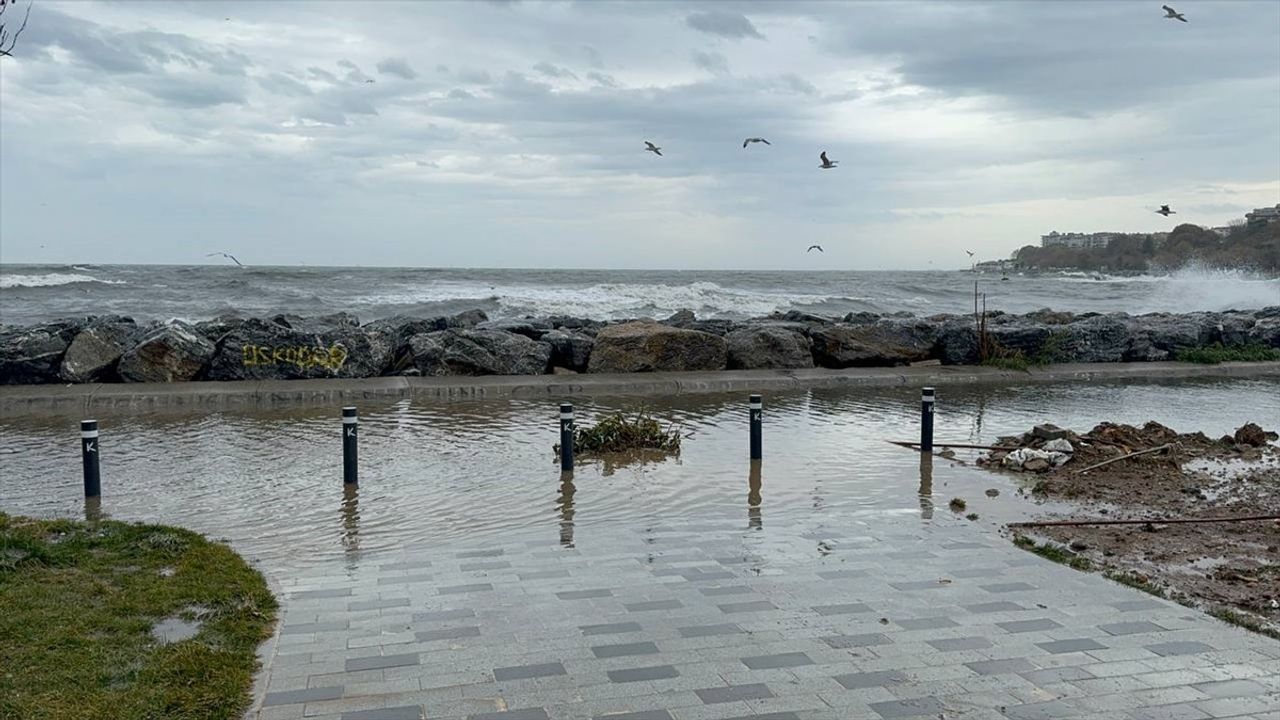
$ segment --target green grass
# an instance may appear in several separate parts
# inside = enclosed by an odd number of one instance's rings
[[[1026,371],[1031,367],[1031,364],[1021,352],[1019,351],[1006,355],[989,357],[981,361],[980,366],[993,367],[1007,370]]]
[[[180,528],[105,521],[34,520],[0,513],[0,684],[0,718],[220,720],[238,720],[247,708],[259,643],[270,635],[277,606],[261,575],[227,547]],[[199,632],[192,639],[162,645],[150,635],[156,620],[175,615],[202,621]]]
[[[1169,599],[1170,597],[1162,587],[1153,583],[1144,576],[1128,571],[1113,571],[1104,572],[1103,575],[1109,579],[1116,582],[1152,595],[1157,597]]]
[[[1212,345],[1180,349],[1175,354],[1175,359],[1184,362],[1204,364],[1219,364],[1225,362],[1247,362],[1280,361],[1280,350],[1258,344],[1224,347],[1220,342]]]
[[[1252,615],[1238,612],[1228,608],[1218,608],[1211,611],[1210,615],[1223,621],[1275,639],[1280,640],[1280,630],[1268,625],[1261,619]]]
[[[1089,571],[1093,570],[1093,564],[1088,558],[1080,556],[1066,548],[1052,543],[1037,544],[1033,539],[1020,535],[1014,538],[1014,544],[1044,558],[1080,571]]]
[[[965,500],[957,497],[952,499],[949,503],[949,508],[956,513],[961,513],[967,508],[967,504]]]

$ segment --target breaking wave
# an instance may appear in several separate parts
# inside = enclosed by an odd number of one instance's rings
[[[87,275],[75,273],[51,273],[36,275],[10,274],[0,274],[0,288],[37,287],[45,287],[65,285],[80,283],[127,284],[124,280],[103,280]]]

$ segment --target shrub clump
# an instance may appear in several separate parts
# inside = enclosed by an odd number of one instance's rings
[[[604,418],[593,426],[577,427],[574,432],[574,453],[605,454],[641,450],[656,450],[679,453],[682,436],[674,426],[663,427],[661,423],[645,415],[628,416],[623,413],[615,413]],[[558,458],[560,453],[560,445],[556,444],[553,449]]]
[[[1275,361],[1280,360],[1280,351],[1257,343],[1245,345],[1227,347],[1218,342],[1211,345],[1181,349],[1176,352],[1175,359],[1179,361],[1203,364],[1219,364],[1225,362],[1252,362]]]

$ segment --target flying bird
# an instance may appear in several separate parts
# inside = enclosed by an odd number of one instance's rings
[[[767,145],[771,145],[771,143],[766,139],[758,137],[753,137],[751,138],[746,138],[743,143],[743,148],[746,148],[749,144],[756,143],[763,143]]]
[[[970,258],[971,258],[975,255],[974,251],[966,250],[965,251]]]
[[[236,258],[232,255],[228,253],[224,252],[214,252],[206,255],[206,257],[219,256],[219,255],[229,259],[233,261],[237,266],[244,267],[244,265]]]
[[[367,84],[372,84],[376,82],[374,79],[366,79],[364,82]]]
[[[815,249],[821,252],[825,252],[820,245],[815,244],[808,247],[806,252],[810,252]]]
[[[1183,13],[1177,13],[1174,9],[1167,5],[1162,5],[1162,9],[1166,11],[1165,19],[1175,19],[1184,22],[1188,22]]]
[[[661,147],[655,145],[651,142],[646,140],[645,143],[646,147],[646,151],[654,153],[655,155],[662,156]]]
[[[820,154],[821,163],[820,167],[823,169],[830,169],[836,167],[839,161],[833,161],[828,158],[825,151],[822,151]]]
[[[1155,211],[1156,213],[1161,214],[1166,217],[1172,214],[1176,214],[1176,211],[1172,211],[1167,203],[1166,205],[1161,205],[1160,209]]]

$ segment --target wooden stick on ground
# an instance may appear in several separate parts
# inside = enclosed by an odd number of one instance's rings
[[[934,441],[934,446],[944,448],[971,449],[988,450],[1011,451],[1017,448],[984,445],[968,444],[938,442]],[[921,443],[902,441],[887,440],[885,441],[902,447],[915,448],[919,447]]]
[[[1073,526],[1112,525],[1178,524],[1193,523],[1238,522],[1253,521],[1280,521],[1280,515],[1263,515],[1257,516],[1205,518],[1150,519],[1146,520],[1076,520],[1054,521],[1041,521],[1009,523],[1007,527],[1050,527]]]
[[[1159,446],[1140,451],[1134,452],[1114,458],[1106,460],[1076,471],[1076,474],[1082,474],[1116,462],[1172,448],[1172,443]]]

